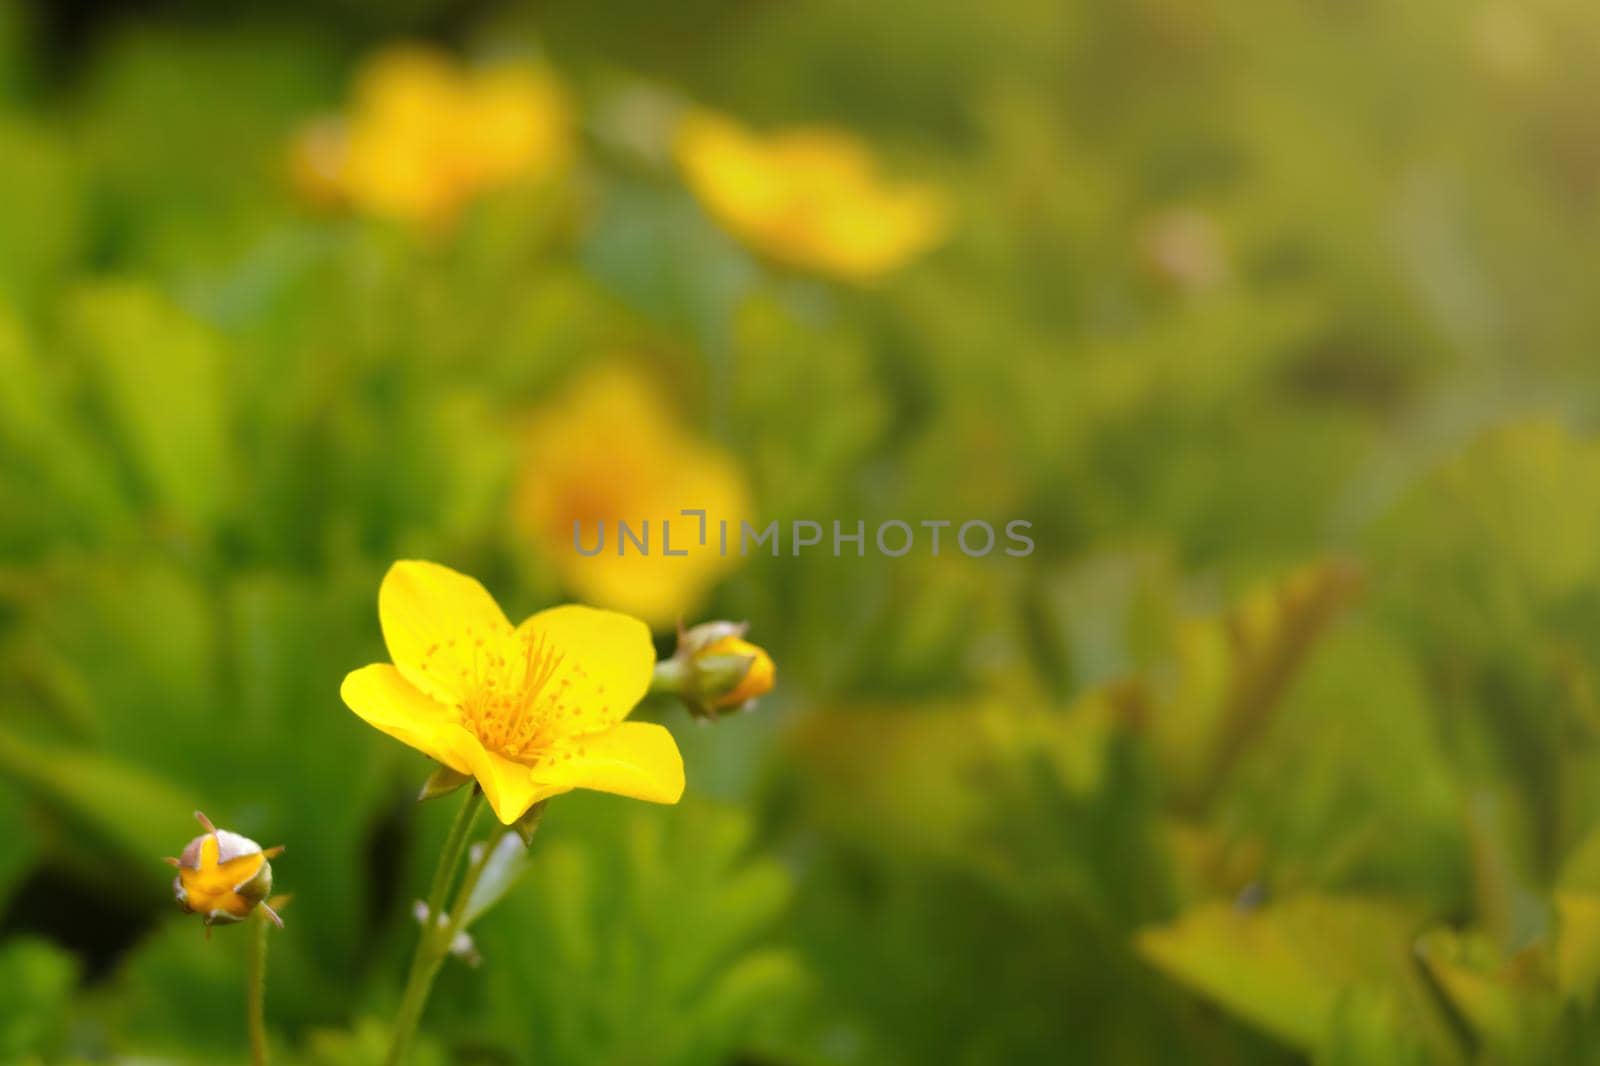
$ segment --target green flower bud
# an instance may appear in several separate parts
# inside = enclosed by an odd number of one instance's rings
[[[657,664],[652,690],[678,695],[696,717],[714,719],[722,712],[744,710],[775,686],[775,665],[765,649],[744,639],[748,624],[717,621],[680,631],[678,646],[673,657]]]

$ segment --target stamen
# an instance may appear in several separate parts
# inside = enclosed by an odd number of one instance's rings
[[[523,635],[523,656],[514,662],[479,638],[475,641],[472,671],[462,671],[469,694],[460,705],[464,723],[487,748],[507,757],[539,764],[539,757],[559,735],[557,719],[566,707],[558,701],[570,683],[565,678],[556,686],[551,686],[566,657],[555,650],[543,634]]]

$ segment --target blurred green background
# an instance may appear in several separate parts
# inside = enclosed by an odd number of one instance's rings
[[[0,1063],[241,1062],[244,936],[177,913],[163,864],[195,831],[190,810],[289,852],[275,866],[289,928],[274,940],[268,1007],[277,1061],[335,1065],[378,1060],[450,805],[412,802],[426,761],[363,725],[337,697],[345,671],[383,657],[373,601],[392,559],[432,558],[481,577],[516,617],[572,594],[567,577],[515,521],[520,423],[591,365],[622,355],[644,370],[691,433],[735,457],[761,520],[1032,520],[1031,556],[754,557],[719,580],[689,619],[742,618],[778,662],[779,689],[755,710],[703,727],[669,704],[640,710],[679,736],[690,786],[677,808],[582,793],[552,803],[528,879],[477,929],[484,965],[445,971],[417,1062],[834,1066],[942,1063],[1578,1063],[1600,1059],[1600,303],[1593,294],[1600,212],[1600,12],[1583,0],[1014,0],[461,3],[20,3],[0,1]],[[487,190],[441,226],[308,205],[286,160],[305,122],[346,108],[359,65],[394,41],[430,41],[455,57],[539,56],[565,83],[575,124],[571,167],[550,185]],[[869,285],[784,268],[722,229],[672,163],[661,118],[689,100],[763,131],[825,122],[862,136],[891,177],[938,186],[949,206],[944,242]]]

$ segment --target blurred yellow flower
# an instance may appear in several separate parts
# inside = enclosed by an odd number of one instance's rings
[[[206,832],[189,842],[179,858],[169,858],[165,861],[179,870],[173,884],[175,897],[185,911],[202,915],[206,926],[242,921],[258,906],[275,923],[282,927],[282,921],[266,900],[272,889],[272,870],[269,860],[282,853],[283,847],[263,849],[253,840],[225,830],[218,830],[204,814],[197,811],[194,815]]]
[[[856,282],[866,282],[886,275],[941,242],[949,229],[946,198],[932,186],[920,184],[889,185],[882,180],[867,145],[849,133],[825,127],[804,127],[765,137],[756,136],[724,117],[701,112],[686,117],[677,134],[676,155],[691,187],[712,214],[735,235],[761,253],[787,266]]]
[[[347,115],[313,121],[296,137],[291,150],[291,176],[304,197],[317,204],[343,203],[373,215],[430,223],[446,222],[475,195],[519,181],[549,178],[566,168],[573,151],[572,119],[565,93],[550,71],[525,64],[466,70],[442,54],[414,46],[379,53],[360,72]]]
[[[648,628],[636,618],[584,606],[568,605],[543,610],[514,628],[478,581],[432,562],[400,561],[385,576],[379,594],[380,625],[393,663],[368,665],[347,675],[340,691],[345,703],[366,722],[456,771],[474,777],[501,822],[512,825],[538,801],[581,787],[664,803],[677,803],[684,788],[683,763],[672,735],[660,725],[623,721],[649,688],[655,655]]]
[[[522,469],[514,507],[517,524],[556,566],[566,584],[582,599],[635,614],[656,625],[668,624],[693,611],[713,583],[738,563],[739,524],[750,516],[746,480],[735,458],[691,435],[676,419],[651,381],[639,370],[618,362],[586,373],[533,417],[526,433]],[[623,538],[619,523],[648,538],[647,550]],[[725,521],[729,547],[725,555],[720,540]],[[685,509],[706,511],[704,518],[682,514]]]

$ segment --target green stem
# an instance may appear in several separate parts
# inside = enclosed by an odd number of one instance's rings
[[[448,833],[431,886],[427,902],[430,917],[436,919],[442,908],[452,880],[469,840],[473,824],[482,807],[483,792],[474,784],[469,790],[469,794],[460,807]]]
[[[656,694],[682,695],[688,688],[692,680],[691,672],[687,663],[675,656],[657,661],[653,669],[649,693]]]
[[[482,806],[482,792],[474,785],[459,810],[447,836],[427,899],[427,913],[412,961],[385,1062],[389,1066],[398,1066],[402,1061],[419,1022],[437,972],[448,951],[450,937],[441,938],[442,931],[438,923],[446,895],[470,836],[472,825]]]
[[[468,902],[491,858],[504,836],[514,830],[507,827],[493,834],[483,845],[483,849],[477,860],[468,869],[449,912],[449,922],[442,936],[443,955],[448,955],[451,946],[465,924]]]
[[[258,908],[251,918],[254,928],[251,935],[247,987],[247,1014],[251,1052],[252,1066],[267,1066],[267,1044],[264,1014],[265,985],[268,927],[268,920],[265,914]]]

